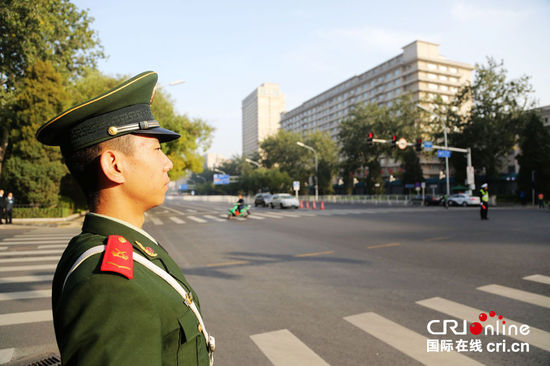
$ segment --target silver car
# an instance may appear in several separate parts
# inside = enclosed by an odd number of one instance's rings
[[[460,193],[462,194],[455,194],[450,196],[448,200],[449,205],[462,206],[476,206],[480,205],[480,198],[476,196],[471,196],[466,194]]]
[[[285,193],[278,193],[280,194],[275,194],[272,196],[272,200],[270,204],[270,205],[272,209],[276,207],[285,208],[290,208],[292,207],[296,209],[299,207],[299,203],[297,199],[293,196],[289,194]]]

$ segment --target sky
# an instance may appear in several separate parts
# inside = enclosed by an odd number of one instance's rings
[[[178,113],[203,120],[215,128],[211,146],[207,151],[223,155],[227,158],[242,154],[242,126],[241,101],[263,82],[278,83],[286,98],[286,110],[294,109],[310,98],[351,77],[360,74],[401,53],[402,47],[417,39],[439,44],[439,53],[448,59],[471,64],[485,64],[488,56],[504,61],[510,79],[528,75],[535,90],[534,96],[540,106],[550,105],[550,48],[547,43],[550,32],[550,0],[522,0],[372,1],[284,0],[265,2],[255,1],[119,0],[106,1],[88,0],[71,0],[81,9],[87,9],[108,58],[99,62],[99,70],[108,75],[134,75],[147,70],[157,71],[160,85],[171,95]],[[175,80],[186,80],[183,84],[167,86]]]

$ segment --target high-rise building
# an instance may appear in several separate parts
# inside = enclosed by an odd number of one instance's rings
[[[449,102],[460,87],[472,81],[473,66],[468,64],[449,60],[439,54],[439,44],[417,40],[403,47],[402,53],[359,75],[354,76],[340,83],[308,100],[298,107],[284,113],[281,118],[281,128],[290,131],[304,132],[317,130],[328,132],[333,139],[338,135],[340,122],[347,117],[354,105],[361,103],[376,103],[381,106],[391,106],[394,101],[401,96],[411,94],[413,101],[428,101],[439,96],[443,102]],[[423,166],[424,175],[428,177],[439,175],[438,161],[433,159],[424,159]],[[386,167],[397,166],[399,162],[395,162],[390,159],[386,163]]]
[[[204,155],[203,156],[204,160],[203,167],[205,169],[209,169],[211,170],[222,165],[224,162],[229,161],[223,155],[215,153],[208,153]]]
[[[249,155],[259,151],[259,147],[262,141],[270,135],[275,134],[280,127],[280,119],[285,107],[285,98],[278,84],[268,83],[263,83],[245,98],[242,102],[242,137],[243,155]]]

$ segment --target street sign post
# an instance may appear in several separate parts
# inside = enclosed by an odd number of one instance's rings
[[[431,141],[424,141],[424,149],[427,150],[431,150],[433,147],[433,142]]]
[[[451,156],[451,151],[449,150],[438,150],[437,153],[437,157],[442,158],[450,158]]]
[[[293,181],[293,189],[295,192],[296,197],[298,200],[298,192],[300,189],[300,182],[298,181]]]
[[[213,177],[213,184],[216,185],[220,185],[229,184],[230,182],[230,176],[227,174],[214,174]]]

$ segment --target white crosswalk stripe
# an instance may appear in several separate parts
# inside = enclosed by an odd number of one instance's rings
[[[44,257],[35,257],[15,258],[10,258],[0,259],[0,263],[6,263],[27,262],[48,261],[58,261],[60,257],[58,256],[48,256]]]
[[[456,318],[465,320],[470,322],[477,321],[478,317],[481,313],[488,313],[488,312],[471,307],[442,298],[438,297],[428,299],[415,302],[422,306],[429,308]],[[520,333],[506,335],[512,338],[516,339],[547,351],[550,351],[550,333],[534,327],[530,325],[529,330],[529,334],[523,335]],[[509,330],[511,325],[515,325],[518,329],[522,324],[505,317],[506,325]],[[484,325],[489,324],[494,327],[496,322],[492,319],[490,317]]]
[[[522,278],[525,280],[527,280],[550,285],[550,276],[546,276],[538,274],[534,275],[532,275],[524,277]]]
[[[227,221],[213,216],[211,215],[204,215],[203,217],[207,218],[214,221],[220,222],[224,222]]]
[[[178,218],[179,217],[175,217],[171,216],[173,217],[169,217],[169,219],[178,224],[184,224],[185,222],[185,221]]]
[[[326,362],[289,331],[286,329],[249,336],[270,361],[276,366],[298,365],[319,366],[329,366]]]
[[[252,215],[248,216],[248,218],[256,220],[264,220],[264,218],[262,217],[256,216],[258,215],[254,215],[250,214]]]
[[[54,241],[46,240],[36,240],[32,241],[23,241],[25,242],[17,241],[0,241],[0,245],[7,245],[11,246],[20,245],[24,245],[51,244],[67,244],[69,240],[52,240]]]
[[[426,365],[483,365],[476,361],[456,352],[426,352],[427,342],[427,338],[379,315],[372,312],[345,317],[344,319],[359,328],[382,341],[386,343],[412,358]]]
[[[0,293],[0,301],[8,301],[26,299],[42,298],[51,297],[51,288],[46,290],[38,290],[28,291],[14,292],[10,292]]]
[[[19,283],[42,282],[49,282],[53,280],[53,275],[31,275],[27,276],[7,277],[0,277],[0,284],[15,283]]]
[[[206,223],[207,221],[198,217],[192,216],[187,216],[187,218],[193,221],[200,223]]]
[[[38,246],[38,249],[48,249],[61,248],[65,248],[67,247],[66,243],[65,245],[42,245]]]
[[[538,294],[516,289],[494,284],[482,286],[476,289],[493,294],[536,305],[547,308],[550,308],[550,297],[545,296]]]
[[[64,250],[56,249],[43,249],[41,250],[29,250],[13,251],[9,251],[0,253],[0,257],[13,256],[19,256],[41,254],[59,254],[63,253]]]
[[[0,349],[0,365],[5,364],[11,361],[15,352],[15,349],[13,348],[9,348],[5,349]]]
[[[43,265],[35,265],[13,266],[0,266],[0,272],[8,272],[25,271],[29,271],[33,270],[38,271],[38,270],[42,271],[47,270],[55,270],[57,266],[57,264],[47,264]]]
[[[40,311],[35,311],[15,313],[0,314],[0,326],[15,325],[49,321],[53,320],[52,310],[42,310]]]
[[[279,215],[276,215],[268,213],[264,213],[258,214],[260,213],[256,213],[253,215],[260,217],[266,217],[271,218],[282,219],[283,217]]]

